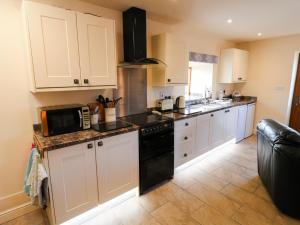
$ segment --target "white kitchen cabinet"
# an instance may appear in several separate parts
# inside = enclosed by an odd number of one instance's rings
[[[213,148],[223,143],[224,141],[224,114],[223,110],[221,110],[211,113],[210,114],[210,131],[210,147]]]
[[[99,199],[101,203],[111,199],[133,188],[138,186],[138,131],[128,133],[103,139],[103,140],[96,141],[96,151],[97,171],[98,179]]]
[[[254,118],[255,114],[255,103],[251,104],[248,104],[247,107],[246,126],[245,124],[245,138],[251,136],[253,133]]]
[[[236,138],[236,142],[238,142],[244,139],[245,137],[246,120],[247,116],[247,105],[241,105],[243,106],[238,106],[238,118],[237,123]]]
[[[165,67],[152,67],[152,85],[155,86],[180,85],[184,85],[188,84],[188,73],[189,53],[186,45],[184,42],[174,35],[166,33],[160,34],[152,37],[152,57],[161,60],[168,65]]]
[[[210,114],[205,114],[197,117],[197,126],[196,135],[195,154],[196,156],[202,154],[206,152],[210,149],[210,126]]]
[[[28,56],[30,68],[31,91],[36,92],[79,90],[83,90],[105,88],[116,87],[116,64],[115,29],[114,21],[112,20],[87,14],[78,13],[74,11],[55,7],[30,1],[24,1],[28,48]]]
[[[227,141],[234,139],[236,134],[237,124],[237,108],[235,107],[231,107],[233,108],[230,108],[223,110],[224,114],[224,140]]]
[[[77,13],[77,19],[78,37],[80,58],[81,76],[81,82],[83,85],[92,86],[106,85],[111,86],[116,85],[116,73],[117,75],[115,36],[115,23],[113,20],[95,16],[89,14]]]
[[[56,223],[59,224],[94,207],[98,204],[98,200],[97,179],[96,170],[95,149],[94,142],[89,142],[80,144],[47,152],[48,162],[49,160],[50,182],[51,187],[54,211],[55,211]]]
[[[175,135],[174,139],[175,149],[174,159],[175,163],[175,167],[177,167],[182,164],[190,160],[193,156],[193,151],[195,146],[196,124],[197,123],[196,118],[191,118],[189,119],[181,120],[175,122],[174,135]]]
[[[247,78],[248,68],[248,52],[244,50],[232,48],[228,49],[221,50],[220,65],[218,82],[221,83],[235,83],[246,82]]]
[[[78,86],[75,81],[80,81],[80,72],[78,48],[76,20],[76,13],[72,11],[45,5],[28,1],[25,1],[28,30],[33,69],[35,86],[37,88],[68,87]]]

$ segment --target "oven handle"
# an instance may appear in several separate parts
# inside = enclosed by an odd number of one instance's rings
[[[79,117],[80,121],[80,129],[82,127],[83,119],[82,115],[81,110],[78,110]]]

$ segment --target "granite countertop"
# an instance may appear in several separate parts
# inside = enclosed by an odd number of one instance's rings
[[[44,152],[78,144],[86,142],[91,141],[97,140],[121,134],[130,132],[135,131],[139,129],[139,127],[135,125],[132,125],[132,126],[115,130],[104,132],[99,132],[92,129],[85,130],[66,134],[59,135],[48,137],[44,137],[39,129],[36,129],[34,133],[34,141],[42,155]]]
[[[215,109],[207,110],[200,112],[195,113],[187,115],[182,114],[175,112],[169,112],[163,113],[163,115],[174,119],[175,121],[179,120],[186,119],[210,113],[221,110],[234,107],[237,106],[245,105],[253,103],[256,103],[257,99],[257,97],[243,96],[245,97],[241,97],[241,99],[237,101],[231,101],[233,102],[226,104],[228,105],[221,106]]]
[[[45,151],[49,151],[61,148],[78,144],[82,143],[101,139],[138,130],[139,126],[132,124],[132,126],[115,130],[104,132],[99,132],[92,129],[65,134],[48,137],[44,137],[39,129],[35,129],[34,136],[34,141],[42,155]],[[185,119],[213,112],[232,107],[237,106],[254,103],[257,101],[257,97],[243,97],[238,101],[234,101],[229,104],[225,106],[218,107],[217,109],[208,110],[188,115],[181,114],[174,112],[163,113],[163,115],[171,118],[177,120]]]

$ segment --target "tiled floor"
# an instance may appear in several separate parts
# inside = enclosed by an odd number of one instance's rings
[[[270,224],[277,225],[288,225],[300,224],[300,221],[289,218],[283,215],[275,208],[270,199],[257,174],[256,155],[256,141],[254,136],[238,144],[232,144],[218,149],[210,154],[203,160],[175,174],[174,179],[149,193],[140,197],[134,197],[86,222],[85,225],[240,225],[266,225]],[[8,223],[5,225],[44,225],[45,223],[41,213],[38,211],[19,218]]]

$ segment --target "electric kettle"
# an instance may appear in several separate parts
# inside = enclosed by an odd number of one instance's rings
[[[176,100],[175,104],[177,108],[185,108],[185,97],[184,96],[180,96],[176,98]]]

